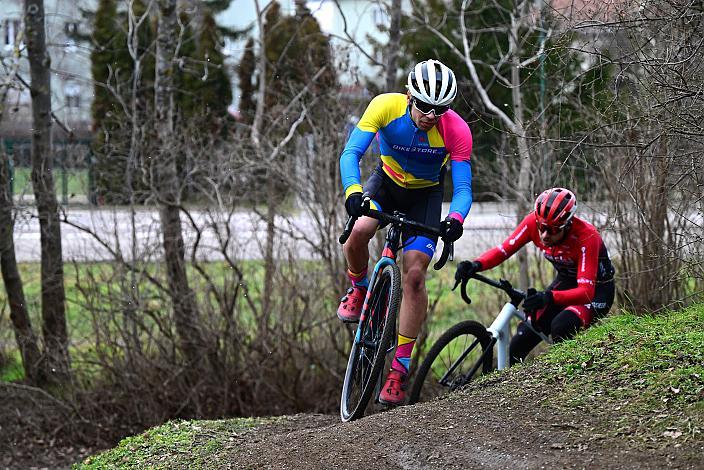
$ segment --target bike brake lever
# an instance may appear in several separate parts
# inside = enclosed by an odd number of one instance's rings
[[[442,253],[440,258],[433,266],[434,269],[437,270],[441,269],[446,263],[449,258],[451,261],[454,253],[454,246],[452,242],[448,243],[444,243]]]
[[[461,296],[464,301],[468,304],[471,304],[471,298],[467,295],[466,288],[468,280],[467,278],[466,278],[462,280],[461,291]]]

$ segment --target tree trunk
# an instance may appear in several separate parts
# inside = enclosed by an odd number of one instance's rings
[[[51,90],[50,59],[46,46],[44,5],[42,0],[25,0],[25,21],[28,57],[30,66],[33,126],[31,151],[32,169],[32,180],[41,233],[41,277],[43,333],[49,369],[56,380],[63,381],[67,378],[69,370],[68,340],[65,313],[65,297],[60,225],[52,171],[53,167],[53,158],[51,146]]]
[[[524,126],[524,116],[523,93],[521,89],[521,81],[519,64],[520,60],[519,54],[520,50],[516,41],[518,37],[520,24],[514,14],[512,19],[510,39],[511,63],[511,75],[513,110],[514,131],[520,164],[517,192],[517,221],[521,220],[530,211],[531,186],[532,162]],[[520,270],[519,284],[523,290],[528,289],[530,282],[528,257],[525,250],[520,250],[517,257],[519,262]]]
[[[386,92],[393,92],[396,88],[396,74],[398,66],[398,57],[400,49],[400,33],[402,9],[401,6],[401,0],[392,0],[389,15],[391,21],[389,31],[389,41],[387,47],[386,55],[387,61],[385,66],[386,70]]]
[[[12,214],[13,201],[10,190],[9,163],[7,155],[3,153],[0,157],[0,266],[10,308],[10,315],[18,348],[21,354],[26,379],[29,384],[38,385],[43,381],[42,364],[42,359],[38,344],[37,338],[32,328],[26,305],[21,277],[16,262],[13,236],[14,222]]]
[[[179,36],[176,14],[177,0],[159,0],[155,92],[155,103],[157,142],[162,157],[155,164],[156,183],[159,191],[160,217],[162,227],[164,254],[166,262],[169,288],[174,310],[176,329],[180,339],[183,352],[189,363],[196,365],[206,353],[203,349],[204,343],[201,338],[200,323],[194,294],[189,285],[186,269],[184,244],[180,216],[180,197],[175,155],[177,151],[173,127],[173,66],[176,44],[176,40]]]

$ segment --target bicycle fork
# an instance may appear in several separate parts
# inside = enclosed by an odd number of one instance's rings
[[[510,321],[512,317],[516,317],[520,321],[525,322],[529,329],[541,338],[541,340],[552,345],[551,339],[543,333],[535,329],[522,311],[518,310],[516,306],[509,302],[504,305],[504,306],[499,314],[492,324],[487,330],[495,341],[497,345],[497,369],[500,370],[510,366],[509,348],[510,344]]]
[[[523,319],[518,310],[511,302],[507,302],[504,306],[499,314],[491,325],[486,329],[496,341],[497,349],[497,369],[501,370],[509,366],[510,362],[509,354],[510,324],[511,318],[515,316],[520,319]]]

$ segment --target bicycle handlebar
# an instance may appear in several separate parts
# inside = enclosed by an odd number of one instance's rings
[[[365,198],[362,208],[363,215],[376,219],[383,223],[388,223],[412,229],[412,230],[442,238],[440,229],[409,219],[404,216],[399,216],[375,210],[369,207],[369,199]],[[443,238],[443,250],[439,260],[432,266],[436,270],[441,269],[449,259],[451,260],[454,254],[454,246],[452,242],[446,242]],[[347,221],[344,229],[339,238],[339,243],[344,244],[350,236],[353,227],[358,217],[350,216]]]
[[[471,304],[471,300],[466,292],[466,287],[468,280],[473,278],[498,289],[502,290],[508,294],[511,299],[511,303],[517,308],[520,304],[528,295],[521,290],[514,289],[509,281],[504,279],[498,281],[485,277],[477,272],[468,278],[457,280],[452,290],[454,290],[461,281],[461,295],[463,299],[467,304]],[[532,331],[548,344],[553,344],[552,340],[546,335],[534,327],[530,317],[519,310],[515,312],[528,327]]]
[[[468,280],[473,278],[498,289],[502,290],[507,293],[516,307],[526,298],[527,294],[520,290],[514,288],[508,280],[502,279],[498,281],[488,278],[478,273],[476,273],[468,278],[457,280],[452,290],[454,290],[461,281],[461,297],[467,304],[471,304],[471,298],[467,295],[466,288]]]

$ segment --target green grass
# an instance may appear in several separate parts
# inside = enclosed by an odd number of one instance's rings
[[[699,449],[704,425],[704,303],[684,310],[654,317],[624,314],[607,317],[594,327],[578,335],[575,339],[556,345],[535,361],[482,377],[461,393],[487,393],[498,400],[503,397],[544,407],[548,417],[558,417],[563,411],[567,420],[576,418],[583,433],[575,438],[594,440],[613,438],[625,439],[629,448],[646,450],[688,443],[687,449]],[[116,448],[89,458],[74,468],[209,468],[215,462],[226,464],[238,451],[238,443],[253,436],[244,433],[270,421],[233,419],[216,421],[191,421],[171,422],[122,441]],[[412,407],[406,414],[409,425],[415,423]]]
[[[12,382],[22,380],[24,377],[24,370],[21,361],[19,351],[14,351],[5,357],[5,362],[0,369],[0,382]]]
[[[605,435],[637,435],[644,441],[666,437],[686,439],[701,438],[704,431],[704,326],[704,303],[680,311],[654,316],[642,316],[624,313],[606,319],[573,340],[555,346],[530,369],[540,375],[536,378],[555,389],[554,401],[563,405],[565,409],[578,409],[595,413],[610,413],[613,417],[599,432]]]
[[[120,308],[118,304],[124,301],[123,289],[120,283],[128,278],[119,266],[108,263],[65,263],[64,268],[64,283],[66,295],[66,320],[72,348],[90,348],[95,334],[93,319],[99,317]],[[4,287],[0,280],[0,344],[5,344],[5,350],[0,351],[0,381],[15,381],[23,378],[20,353],[17,349],[9,316],[9,307]],[[19,268],[30,318],[34,331],[39,334],[41,327],[41,267],[39,263],[20,263]],[[250,295],[255,297],[254,303],[258,303],[258,288],[263,285],[263,263],[258,261],[245,261],[240,266],[250,287]],[[155,312],[164,311],[168,306],[153,284],[144,281],[140,283],[139,292],[145,309]],[[224,285],[231,273],[229,266],[222,262],[209,262],[202,265],[205,271],[216,285]],[[189,266],[189,274],[191,285],[201,302],[206,301],[207,292],[204,279]],[[144,267],[149,274],[162,280],[166,284],[163,264],[150,263]],[[88,286],[101,294],[91,299],[87,299],[82,290]],[[239,317],[242,326],[251,325],[247,318]],[[120,326],[105,321],[105,325]],[[75,363],[74,367],[81,367]]]
[[[86,195],[88,192],[88,171],[84,169],[67,169],[65,172],[67,187],[67,196],[76,195]],[[26,167],[14,167],[14,174],[13,190],[15,195],[26,194],[33,194],[31,178],[31,169]],[[55,167],[54,172],[54,182],[57,195],[63,195],[63,185],[64,171]]]
[[[218,455],[224,453],[240,439],[244,433],[268,422],[276,421],[281,418],[260,419],[256,418],[240,418],[229,420],[201,421],[173,421],[151,429],[139,435],[123,439],[116,448],[86,459],[83,463],[74,465],[74,469],[173,468],[208,468],[208,463],[214,461]]]

